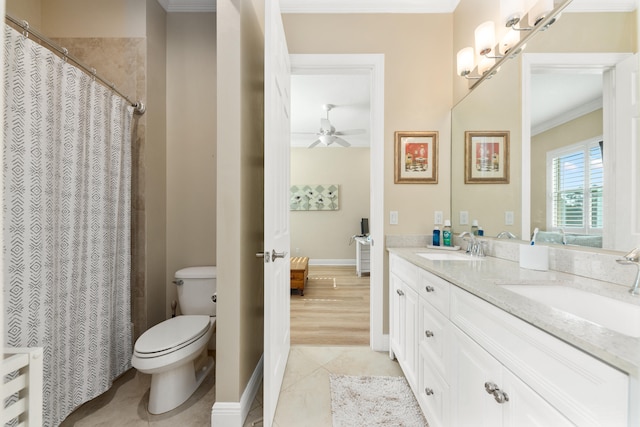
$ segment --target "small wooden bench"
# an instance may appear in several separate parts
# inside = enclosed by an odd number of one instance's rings
[[[308,265],[309,257],[291,257],[290,262],[291,267],[290,268],[290,289],[300,289],[300,295],[304,297],[304,287],[308,277]]]

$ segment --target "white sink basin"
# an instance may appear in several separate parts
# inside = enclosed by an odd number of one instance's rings
[[[441,253],[431,252],[425,253],[417,253],[417,255],[430,260],[437,261],[471,261],[484,259],[481,257],[472,257],[463,253],[457,253],[445,252]]]
[[[640,306],[566,286],[551,285],[504,284],[500,286],[508,290],[563,311],[570,313],[609,329],[631,337],[640,337]]]

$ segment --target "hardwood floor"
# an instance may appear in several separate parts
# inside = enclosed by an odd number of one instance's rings
[[[294,290],[291,294],[291,344],[334,345],[369,345],[370,323],[370,282],[368,276],[357,277],[354,266],[316,266],[310,265],[308,281],[304,289],[304,296],[300,296],[299,292]]]

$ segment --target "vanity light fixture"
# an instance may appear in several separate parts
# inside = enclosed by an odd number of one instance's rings
[[[529,10],[526,17],[531,26],[527,28],[520,28],[515,26],[525,17],[522,13],[524,1],[531,3],[532,0],[501,0],[501,16],[509,30],[496,47],[495,40],[495,24],[491,21],[482,22],[475,30],[475,52],[481,57],[476,68],[477,76],[471,76],[474,70],[474,53],[473,48],[467,47],[457,52],[457,74],[469,80],[474,80],[468,84],[471,90],[482,81],[490,78],[498,72],[503,62],[518,55],[525,47],[527,42],[539,31],[543,31],[556,22],[562,12],[573,0],[561,0],[560,4],[554,8],[554,0],[537,0]],[[496,50],[500,52],[501,56],[488,56]],[[522,33],[518,31],[527,31]]]
[[[476,53],[482,56],[487,55],[492,52],[495,45],[495,25],[493,21],[486,21],[481,24],[476,28],[474,33],[475,37],[475,43]]]
[[[554,6],[554,0],[538,0],[531,9],[528,14],[528,21],[530,27],[534,27],[541,23],[553,10]],[[552,25],[555,21],[555,17],[554,19],[546,23],[545,27]]]
[[[471,47],[466,47],[457,52],[457,74],[468,79],[479,79],[479,77],[471,77],[470,75],[474,67],[474,49]]]

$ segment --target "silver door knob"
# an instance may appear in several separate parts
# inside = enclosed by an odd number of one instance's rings
[[[275,248],[274,250],[273,248],[271,256],[274,261],[277,258],[283,258],[286,256],[286,252],[276,252]]]

